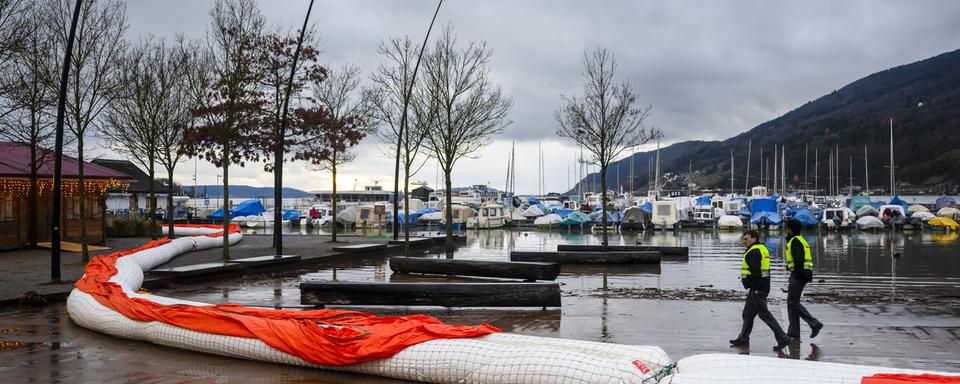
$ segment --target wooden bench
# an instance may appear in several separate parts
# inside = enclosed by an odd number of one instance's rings
[[[559,283],[551,282],[440,283],[398,283],[376,282],[331,282],[305,281],[300,284],[301,304],[321,307],[331,305],[441,306],[448,307],[559,307],[561,303],[561,293]]]
[[[560,265],[556,263],[530,262],[510,262],[490,261],[424,258],[398,257],[390,257],[389,264],[391,270],[398,273],[415,273],[445,275],[452,275],[522,279],[530,281],[539,280],[555,280],[560,272]]]
[[[510,255],[511,261],[536,262],[554,262],[562,264],[659,264],[661,260],[660,252],[577,252],[557,251],[553,252],[547,251],[511,251]]]

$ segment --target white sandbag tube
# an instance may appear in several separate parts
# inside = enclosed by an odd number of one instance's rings
[[[923,374],[952,375],[949,373],[925,371],[799,360],[732,354],[701,354],[678,360],[674,374],[661,379],[660,384],[767,384],[771,383],[784,384],[860,384],[863,377],[886,373],[919,375]]]
[[[367,374],[397,379],[436,383],[570,383],[632,383],[655,382],[669,371],[671,360],[661,348],[653,346],[634,346],[496,333],[476,338],[438,339],[409,346],[391,357],[351,365],[318,365],[275,348],[260,339],[202,332],[169,324],[163,321],[136,321],[103,304],[92,295],[76,287],[67,299],[67,309],[72,320],[82,327],[123,338],[145,341],[175,348],[261,361]],[[208,235],[220,231],[213,228],[175,228],[175,234],[186,236],[161,245],[119,257],[113,265],[118,271],[108,280],[121,288],[127,300],[142,299],[178,310],[205,306],[209,304],[138,293],[146,271],[158,266],[183,253],[222,246],[222,237]],[[234,244],[242,239],[241,233],[230,233],[229,242]]]

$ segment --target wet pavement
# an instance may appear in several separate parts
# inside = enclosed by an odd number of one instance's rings
[[[562,309],[509,309],[361,308],[379,314],[426,313],[456,324],[491,323],[507,332],[629,344],[659,345],[675,359],[701,353],[746,353],[774,357],[772,333],[758,320],[750,349],[729,348],[727,342],[739,331],[742,293],[737,279],[741,251],[736,233],[682,231],[650,234],[640,239],[644,244],[690,246],[689,259],[664,261],[661,266],[566,266],[558,280],[563,285]],[[809,330],[803,325],[804,341],[789,348],[780,357],[960,372],[960,244],[955,237],[928,233],[806,234],[814,250],[817,282],[811,284],[808,309],[827,326],[813,341],[805,337]],[[0,313],[0,377],[18,382],[243,382],[380,383],[388,380],[252,362],[182,351],[97,334],[73,325],[61,303],[47,308]],[[385,256],[359,256],[350,262],[319,266],[315,269],[226,278],[157,290],[155,294],[213,303],[230,303],[268,307],[300,307],[298,284],[302,278],[348,281],[436,281],[428,277],[392,274]],[[599,243],[599,239],[591,234],[504,230],[469,233],[468,242],[453,257],[468,259],[506,260],[510,250],[553,250],[558,243]],[[771,310],[785,328],[786,321],[783,262],[774,255]],[[636,243],[636,233],[616,236],[612,243]],[[775,250],[780,240],[770,237],[765,243]],[[435,252],[422,257],[446,257]]]

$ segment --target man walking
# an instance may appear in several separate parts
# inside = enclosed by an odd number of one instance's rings
[[[749,338],[752,330],[755,317],[759,317],[773,332],[777,341],[774,351],[779,351],[790,343],[790,338],[782,329],[780,325],[767,308],[767,299],[770,289],[770,259],[768,249],[759,240],[759,234],[755,231],[751,230],[744,233],[741,239],[747,250],[744,254],[742,259],[741,282],[748,292],[742,314],[743,320],[742,328],[738,338],[729,341],[733,346],[744,346],[749,345]]]
[[[801,317],[811,328],[810,338],[816,337],[824,325],[811,315],[800,302],[805,285],[813,280],[812,272],[813,262],[809,245],[801,234],[802,225],[799,221],[791,219],[786,222],[787,230],[786,243],[786,260],[787,268],[790,272],[787,301],[788,307],[788,317],[789,323],[787,333],[793,339],[800,340],[800,326],[799,321]]]

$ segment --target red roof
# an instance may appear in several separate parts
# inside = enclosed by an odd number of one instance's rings
[[[0,177],[30,177],[30,145],[10,142],[0,142]],[[87,162],[84,162],[84,177],[88,179],[110,179],[133,180],[131,176],[108,168]],[[54,173],[54,152],[39,148],[37,155],[42,162],[38,170],[39,178],[52,178]],[[77,178],[79,161],[72,157],[64,155],[62,159],[62,178]]]

